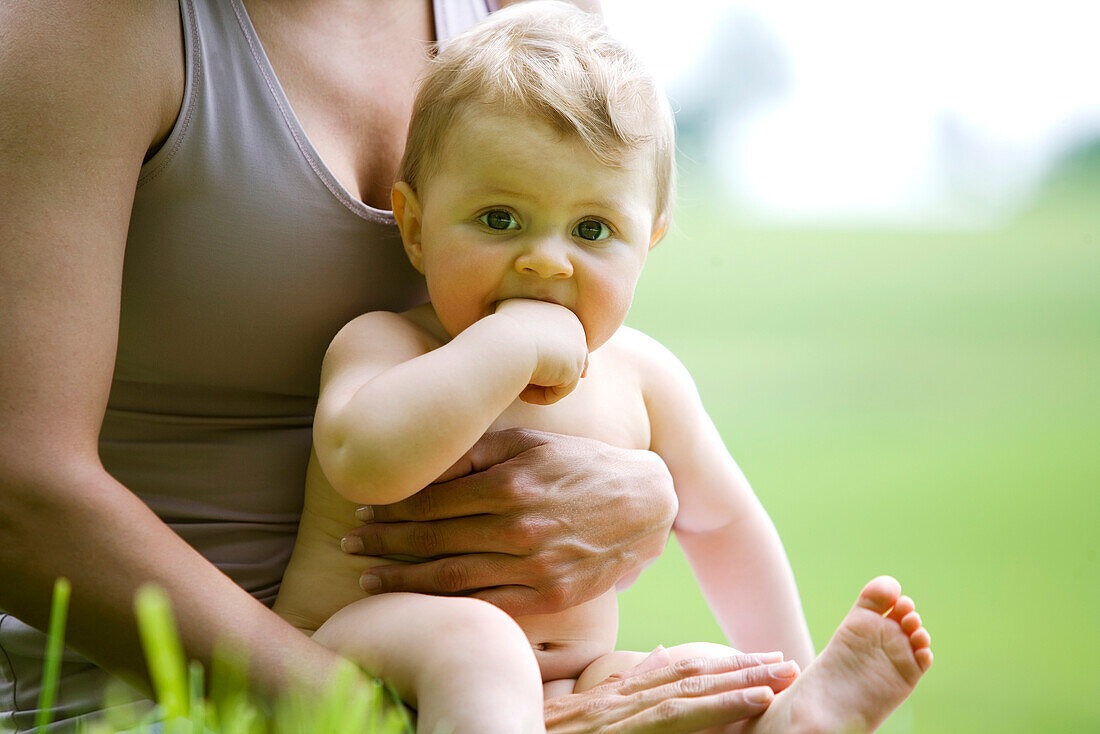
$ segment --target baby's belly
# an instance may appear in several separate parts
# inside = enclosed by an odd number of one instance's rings
[[[320,469],[315,455],[311,455],[306,478],[305,500],[294,548],[273,609],[290,623],[307,633],[311,634],[340,609],[367,596],[357,582],[367,568],[394,562],[385,559],[345,554],[339,547],[340,540],[353,528],[360,524],[354,515],[357,506],[337,493],[326,480]]]
[[[595,659],[613,650],[617,638],[618,612],[616,593],[612,590],[590,601],[555,614],[534,615],[515,618],[532,644],[544,681],[575,678]]]
[[[319,471],[312,464],[307,481],[306,503],[293,553],[274,608],[283,618],[309,635],[340,609],[367,596],[358,585],[359,576],[369,567],[396,563],[390,559],[346,554],[339,549],[339,541],[348,530],[358,525],[354,515],[355,506],[338,495],[329,486],[317,486]],[[613,649],[617,633],[618,615],[616,594],[610,591],[593,600],[556,614],[532,615],[516,619],[531,642],[545,681],[577,677],[590,662]]]

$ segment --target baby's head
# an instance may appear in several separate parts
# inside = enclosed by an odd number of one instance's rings
[[[441,323],[452,336],[493,311],[500,300],[530,298],[551,301],[571,309],[580,318],[592,350],[606,341],[623,322],[648,250],[662,237],[669,219],[674,187],[674,142],[672,116],[660,87],[632,54],[608,36],[599,19],[560,2],[528,2],[503,10],[456,39],[435,59],[416,96],[405,154],[393,195],[394,211],[410,261],[426,276],[430,296]]]

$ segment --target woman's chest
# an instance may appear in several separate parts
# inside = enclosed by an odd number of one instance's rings
[[[327,14],[294,8],[273,10],[263,3],[251,2],[248,7],[273,69],[304,132],[330,172],[357,199],[377,208],[389,209],[391,188],[401,156],[417,81],[428,61],[428,45],[434,38],[431,3],[403,1],[367,3]]]

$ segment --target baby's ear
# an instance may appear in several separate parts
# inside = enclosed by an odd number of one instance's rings
[[[423,274],[422,261],[421,224],[422,218],[420,205],[416,194],[406,182],[400,181],[394,185],[391,194],[391,203],[394,216],[400,232],[405,251],[411,263],[415,269]]]
[[[648,248],[651,249],[657,245],[663,238],[667,232],[669,221],[669,216],[666,214],[660,216],[654,224],[651,236],[651,241]]]

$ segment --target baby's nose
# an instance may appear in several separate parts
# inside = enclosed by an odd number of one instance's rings
[[[522,273],[534,274],[541,278],[566,278],[572,276],[573,270],[567,248],[560,243],[548,238],[544,238],[535,243],[518,257],[516,261],[516,269]]]

